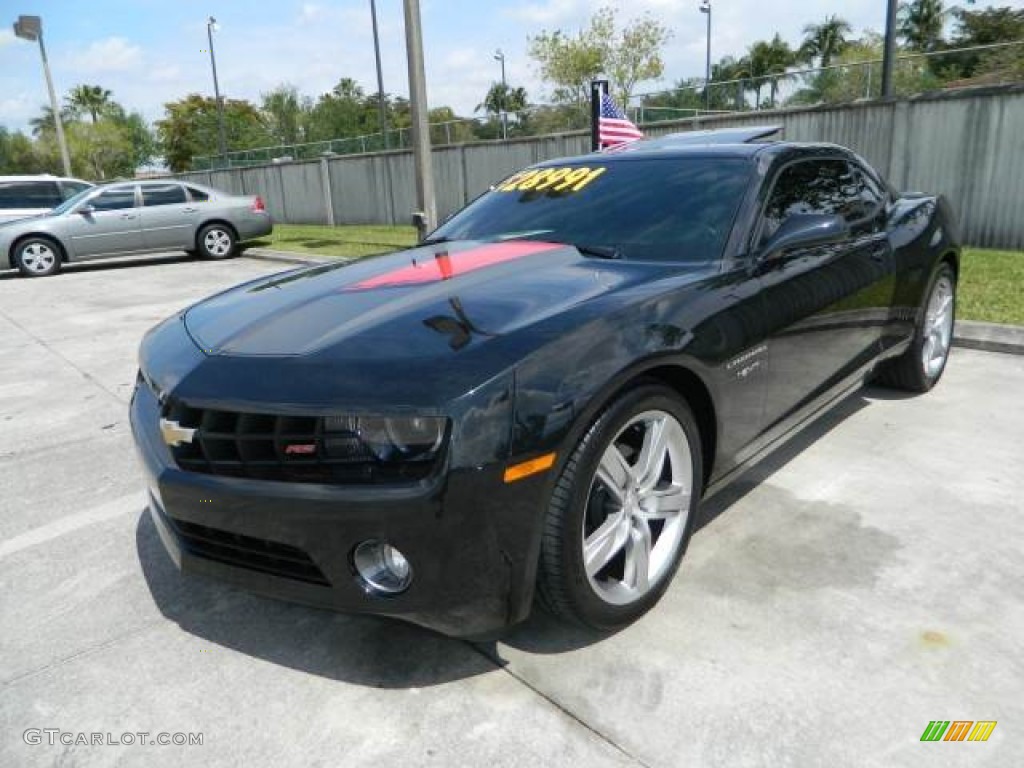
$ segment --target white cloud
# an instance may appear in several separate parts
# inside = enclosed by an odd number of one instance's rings
[[[70,67],[84,74],[130,71],[139,67],[142,57],[141,48],[128,42],[125,38],[115,36],[93,42],[84,51],[68,54],[67,60]]]
[[[0,28],[0,49],[10,43],[13,43],[16,38],[11,30],[6,28]]]
[[[307,24],[316,22],[323,17],[324,13],[323,7],[315,3],[303,3],[300,12],[298,19],[298,24]]]
[[[505,11],[503,15],[532,24],[547,25],[571,19],[580,16],[581,4],[580,0],[548,0],[544,2],[526,3]]]

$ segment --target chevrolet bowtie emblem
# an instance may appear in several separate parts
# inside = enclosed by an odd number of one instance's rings
[[[173,447],[192,442],[196,429],[183,427],[178,422],[161,418],[159,424],[160,430],[164,441],[168,446]]]

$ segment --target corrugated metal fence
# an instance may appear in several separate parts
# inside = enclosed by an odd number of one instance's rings
[[[965,242],[976,246],[1024,248],[1024,86],[1014,85],[927,95],[909,99],[740,114],[652,126],[646,133],[655,136],[676,131],[760,124],[781,124],[788,140],[834,142],[854,149],[880,170],[895,187],[947,194],[959,216]],[[404,151],[340,157],[179,175],[229,191],[262,195],[277,222],[297,223],[374,224],[408,223],[416,202],[411,152]],[[554,157],[582,154],[589,150],[589,133],[572,133],[544,137],[434,148],[433,157],[439,216],[447,216],[487,189],[494,182],[527,165]]]

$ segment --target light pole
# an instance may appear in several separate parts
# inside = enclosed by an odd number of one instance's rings
[[[215,17],[209,16],[207,25],[209,49],[218,115],[218,137],[219,153],[223,161],[226,161],[227,147],[226,142],[223,104],[220,92],[212,34],[214,30],[218,28]]]
[[[427,110],[427,102],[419,0],[404,0],[405,26],[412,121],[413,150],[416,179],[418,212],[421,232],[431,232],[437,225],[437,215]]]
[[[505,56],[502,50],[498,49],[493,56],[495,60],[500,61],[501,67],[501,81],[502,85],[501,98],[501,108],[502,134],[503,140],[507,140],[507,111],[506,107],[507,91],[507,85],[505,69]]]
[[[383,145],[384,150],[388,148],[387,125],[385,99],[383,84],[381,58],[379,40],[378,26],[375,0],[370,0],[370,4],[372,21],[372,29],[374,45],[378,91],[379,128],[382,135]]]
[[[21,15],[13,26],[16,37],[27,40],[38,42],[54,121],[56,134],[61,154],[65,176],[71,176],[71,164],[59,108],[49,68],[44,44],[41,17]]]
[[[898,5],[896,0],[888,0],[887,5],[882,74],[881,97],[887,98],[892,96],[892,81],[896,50],[897,18]]]
[[[711,31],[712,15],[711,0],[703,0],[699,10],[707,16],[706,51],[705,92],[705,103],[706,109],[710,110],[710,91],[711,69]]]

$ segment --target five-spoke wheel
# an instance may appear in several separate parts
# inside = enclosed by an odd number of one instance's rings
[[[59,271],[61,264],[61,257],[58,247],[52,240],[42,237],[32,237],[19,242],[14,251],[14,263],[23,275],[29,277],[38,277],[51,275]]]
[[[233,255],[235,251],[236,237],[233,231],[225,225],[217,224],[212,224],[204,227],[200,230],[197,239],[200,254],[205,258],[214,260],[227,258]]]
[[[635,620],[657,602],[679,564],[691,532],[702,479],[699,431],[688,405],[669,387],[647,382],[625,393],[603,412],[584,435],[562,469],[549,506],[542,545],[539,591],[542,601],[557,614],[595,628],[607,629],[623,626]]]

